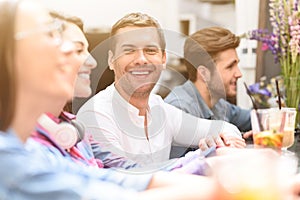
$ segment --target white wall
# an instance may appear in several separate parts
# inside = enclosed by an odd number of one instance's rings
[[[43,0],[39,0],[50,9],[61,12],[64,14],[77,16],[81,18],[84,22],[84,28],[86,32],[90,29],[98,29],[105,32],[109,32],[112,25],[126,14],[133,12],[140,12],[148,14],[153,17],[157,19],[163,29],[171,30],[179,33],[179,8],[178,0],[110,0]],[[167,55],[169,62],[172,55]],[[167,44],[171,44],[172,40],[168,42],[168,38],[167,37]]]
[[[193,0],[181,0],[180,3],[180,9],[179,11],[181,15],[189,14],[190,15],[195,15],[195,16],[197,20],[195,29],[197,30],[205,27],[212,26],[221,26],[227,28],[232,31],[234,32],[235,30],[235,8],[234,4],[218,4],[204,3],[199,1]]]
[[[246,92],[243,82],[245,82],[249,85],[255,83],[256,67],[256,53],[252,53],[252,49],[256,49],[257,45],[257,41],[251,40],[242,39],[240,45],[237,50],[240,60],[239,66],[243,75],[243,77],[239,80],[238,85],[238,89],[237,104],[242,107],[247,108],[252,107],[251,101]],[[236,34],[242,34],[250,30],[258,28],[259,12],[259,0],[236,0]],[[243,49],[248,51],[247,53],[243,53]]]
[[[141,12],[149,14],[158,20],[163,28],[177,32],[180,30],[179,23],[180,17],[187,16],[195,20],[192,24],[191,28],[192,32],[201,28],[215,25],[227,28],[236,34],[240,34],[246,31],[257,27],[258,18],[259,0],[236,0],[235,4],[216,4],[202,3],[196,0],[109,0],[40,0],[49,8],[62,12],[66,14],[75,15],[83,19],[86,30],[91,29],[100,29],[108,31],[115,22],[126,14],[132,12]],[[247,108],[251,106],[249,98],[246,94],[242,84],[244,81],[249,84],[255,83],[255,71],[256,55],[241,55],[241,48],[257,47],[255,41],[248,42],[243,40],[238,51],[241,62],[240,63],[241,70],[244,76],[239,82],[238,87],[238,92],[237,101],[238,105]],[[181,47],[179,44],[177,54],[179,55],[183,54],[183,41]],[[173,43],[167,40],[167,45]],[[172,54],[167,57],[172,57]],[[175,44],[178,45],[180,41]]]
[[[126,14],[132,12],[143,12],[148,14],[152,16],[158,20],[162,26],[167,29],[178,30],[178,24],[176,19],[178,19],[178,5],[177,0],[131,0],[127,1],[123,0],[39,0],[42,2],[49,8],[58,11],[62,12],[66,14],[75,15],[83,19],[85,25],[85,29],[96,28],[109,29],[115,22]]]

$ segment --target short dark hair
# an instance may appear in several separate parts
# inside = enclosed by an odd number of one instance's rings
[[[143,27],[153,27],[157,29],[160,41],[160,46],[163,52],[164,51],[165,51],[166,44],[164,34],[162,30],[160,25],[157,20],[150,16],[149,15],[137,12],[138,13],[130,13],[126,15],[116,22],[112,27],[110,35],[110,48],[113,52],[115,48],[115,41],[114,37],[119,29],[130,26]]]
[[[213,70],[216,62],[218,58],[219,53],[225,50],[238,47],[240,42],[240,38],[227,29],[220,27],[208,27],[210,28],[205,28],[198,31],[193,34],[186,39],[184,47],[184,62],[186,66],[188,74],[189,74],[189,78],[192,82],[196,82],[197,70],[198,66],[202,65],[206,67],[211,70]]]

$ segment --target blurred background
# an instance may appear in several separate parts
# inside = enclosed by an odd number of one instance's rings
[[[183,44],[185,37],[199,29],[211,26],[221,26],[227,28],[236,34],[240,35],[250,30],[260,28],[264,28],[268,27],[266,18],[268,17],[268,0],[126,0],[62,0],[40,0],[48,7],[64,14],[79,16],[84,22],[85,28],[85,32],[90,44],[90,50],[98,63],[97,69],[93,71],[92,82],[92,86],[94,93],[103,89],[113,81],[113,72],[107,69],[107,56],[105,39],[108,39],[110,28],[115,22],[126,14],[132,12],[141,12],[149,14],[159,21],[163,29],[176,33],[176,53],[172,52],[168,52],[168,60],[167,69],[162,75],[160,81],[161,85],[169,85],[166,87],[158,87],[154,91],[164,97],[173,87],[184,82],[186,77],[185,68],[182,64]],[[243,83],[244,81],[249,85],[258,81],[261,76],[266,76],[267,79],[280,74],[280,69],[275,65],[271,56],[261,51],[260,46],[255,40],[250,40],[242,39],[239,48],[237,49],[240,60],[239,65],[243,75],[238,84],[238,94],[236,98],[228,100],[244,108],[250,108],[251,104],[250,100],[246,93]],[[78,108],[86,99],[77,99],[75,105],[75,113]],[[170,44],[167,38],[167,49]],[[101,49],[97,48],[100,43]]]

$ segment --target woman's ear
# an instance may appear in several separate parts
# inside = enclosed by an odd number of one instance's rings
[[[114,57],[113,59],[114,56],[112,51],[110,50],[109,49],[108,56],[108,62],[109,68],[110,70],[114,70],[114,66],[113,61],[114,63]]]
[[[197,69],[197,79],[199,79],[199,78],[204,82],[206,82],[210,80],[210,71],[204,66],[200,65]]]

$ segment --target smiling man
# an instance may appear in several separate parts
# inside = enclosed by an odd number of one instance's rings
[[[218,145],[222,146],[227,145],[234,147],[244,147],[245,143],[240,134],[239,130],[235,126],[223,121],[200,119],[188,114],[177,108],[164,102],[160,96],[151,93],[152,90],[159,78],[162,71],[166,65],[165,38],[160,26],[155,19],[145,14],[137,13],[132,13],[125,16],[116,23],[112,28],[110,42],[110,48],[108,62],[110,69],[114,71],[115,75],[115,82],[104,90],[99,92],[82,106],[77,115],[77,119],[82,121],[86,126],[87,132],[92,134],[94,140],[98,142],[102,147],[142,164],[157,163],[169,160],[170,148],[173,143],[186,147],[192,146],[197,147],[201,140],[201,146],[205,149],[210,146]]]
[[[251,129],[250,116],[250,110],[241,109],[241,108],[226,101],[226,97],[235,97],[237,93],[237,80],[242,77],[242,75],[238,66],[239,60],[236,50],[240,42],[240,38],[228,30],[220,27],[208,27],[200,30],[191,35],[186,41],[184,47],[184,53],[185,63],[189,76],[189,80],[184,83],[183,85],[175,87],[164,100],[168,103],[177,107],[197,117],[208,119],[215,119],[227,121],[237,126],[242,131],[248,131]]]

